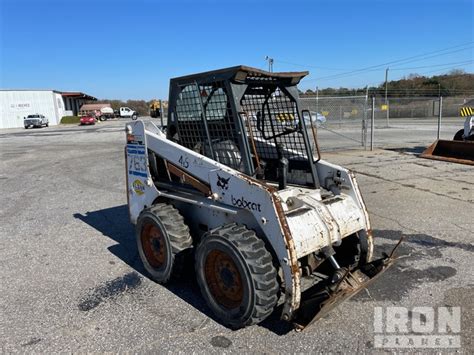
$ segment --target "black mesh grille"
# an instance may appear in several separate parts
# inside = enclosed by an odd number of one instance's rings
[[[182,145],[218,161],[233,168],[242,170],[242,161],[241,154],[238,148],[238,139],[235,127],[235,123],[227,93],[225,88],[223,82],[215,82],[209,85],[201,85],[191,84],[184,87],[179,95],[176,106],[178,139]]]
[[[178,120],[178,133],[180,144],[190,149],[201,151],[201,146],[203,143],[206,135],[204,126],[202,120],[202,111],[199,92],[197,86],[193,85],[189,85],[184,87],[178,97],[176,107],[176,113]]]
[[[292,160],[307,160],[307,156],[303,134],[296,102],[294,101],[282,91],[274,86],[249,86],[246,91],[241,101],[241,106],[246,116],[247,120],[246,129],[247,127],[249,137],[253,136],[259,157],[265,159],[274,159],[278,157],[276,149],[277,145],[282,145],[284,149],[282,153],[285,158]]]

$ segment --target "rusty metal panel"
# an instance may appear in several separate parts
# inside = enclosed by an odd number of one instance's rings
[[[319,250],[326,246],[340,243],[343,238],[359,231],[364,230],[366,226],[364,217],[361,210],[351,196],[342,194],[328,199],[321,199],[321,195],[311,190],[299,189],[297,194],[293,189],[279,192],[281,198],[285,201],[286,209],[285,213],[288,225],[294,240],[297,257],[300,258],[311,253]]]
[[[348,196],[342,195],[337,196],[337,197],[323,201],[330,212],[335,222],[337,223],[339,232],[343,238],[357,232],[365,228],[365,221],[361,211],[356,204],[353,199]]]
[[[323,221],[321,217],[315,209],[303,207],[295,211],[288,212],[286,216],[288,225],[292,233],[298,259],[310,253],[321,249],[327,245],[331,245],[331,237],[334,233],[333,228],[334,228],[333,223],[327,224]]]
[[[209,186],[208,185],[208,184],[203,183],[199,180],[170,163],[166,162],[166,165],[170,173],[180,178],[180,179],[184,184],[188,184],[192,186],[207,196],[211,195],[211,191]]]

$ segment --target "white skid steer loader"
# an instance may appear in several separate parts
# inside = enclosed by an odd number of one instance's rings
[[[392,254],[371,263],[373,244],[368,214],[353,174],[346,169],[320,159],[315,130],[308,110],[300,111],[297,84],[308,72],[272,73],[241,66],[171,79],[167,128],[158,128],[151,122],[136,121],[126,123],[127,143],[126,147],[127,191],[131,222],[136,225],[137,245],[145,268],[154,280],[163,283],[183,271],[186,258],[194,258],[196,277],[203,296],[209,307],[222,323],[234,329],[258,323],[271,314],[280,298],[283,304],[281,319],[293,322],[297,329],[302,329],[341,302],[364,288],[393,263]]]

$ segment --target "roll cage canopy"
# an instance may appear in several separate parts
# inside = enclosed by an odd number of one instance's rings
[[[278,181],[278,162],[285,158],[288,162],[289,176],[288,182],[300,185],[319,187],[312,150],[302,113],[299,108],[299,93],[296,86],[309,72],[283,72],[275,73],[245,66],[236,66],[228,68],[189,75],[171,79],[170,86],[167,136],[171,139],[186,147],[251,176],[256,176],[269,181]]]
[[[222,69],[210,71],[173,78],[171,80],[171,84],[175,83],[179,85],[191,82],[204,83],[208,83],[221,80],[229,80],[238,83],[248,83],[253,80],[260,80],[277,81],[286,86],[291,85],[297,85],[303,77],[307,76],[309,73],[308,71],[298,72],[270,72],[259,69],[241,65]]]

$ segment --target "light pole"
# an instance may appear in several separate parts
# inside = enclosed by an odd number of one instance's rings
[[[387,127],[389,127],[389,112],[388,97],[387,99],[388,93],[388,75],[389,69],[387,66],[385,73],[385,99],[386,111]]]
[[[273,72],[273,65],[274,59],[269,57],[270,56],[266,56],[265,59],[266,60],[268,61],[268,68],[269,68],[268,70],[269,72]]]

